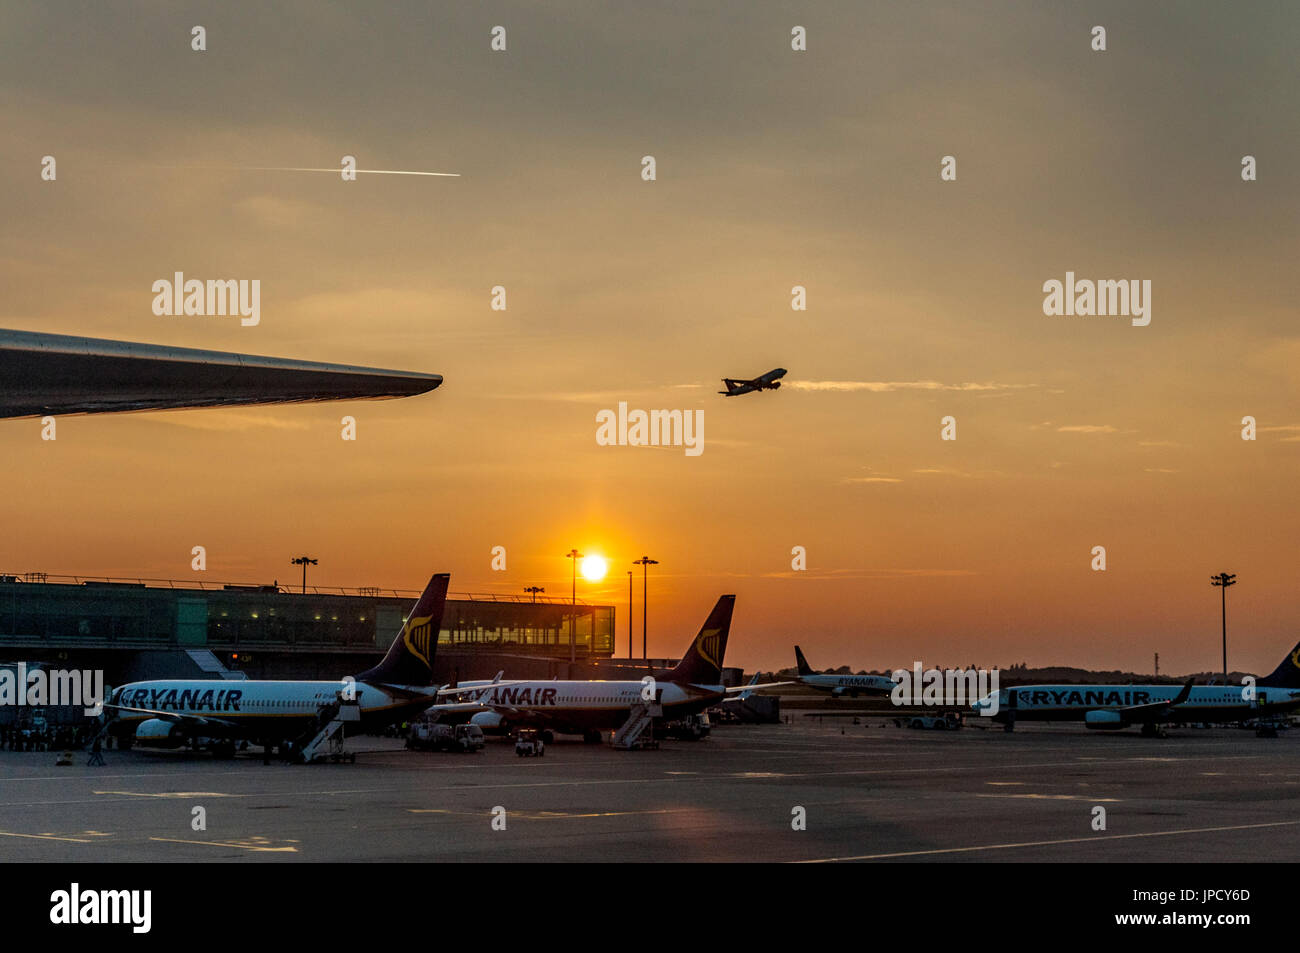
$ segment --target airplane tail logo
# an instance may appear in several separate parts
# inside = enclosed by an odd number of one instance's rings
[[[1257,685],[1265,687],[1300,688],[1300,643],[1296,646],[1271,674],[1264,678],[1258,680]]]
[[[407,650],[432,670],[432,661],[430,657],[430,644],[431,622],[430,616],[418,619],[412,618],[407,620],[403,637]]]
[[[376,666],[358,675],[357,680],[398,685],[425,686],[433,683],[433,663],[444,610],[449,579],[449,574],[437,574],[432,577],[382,661]]]
[[[735,595],[723,595],[719,599],[681,662],[673,669],[660,675],[663,679],[680,683],[716,685],[720,683],[723,664],[735,600]]]
[[[798,675],[812,675],[813,671],[802,652],[800,647],[796,644],[795,651]]]

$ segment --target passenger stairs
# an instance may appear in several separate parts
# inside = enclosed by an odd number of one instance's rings
[[[322,706],[312,735],[298,750],[298,755],[302,762],[309,763],[327,758],[336,762],[344,761],[355,762],[355,753],[344,752],[345,728],[346,723],[359,723],[361,719],[359,700],[344,701],[340,696],[335,702]]]
[[[203,673],[213,675],[217,675],[223,679],[232,680],[242,680],[246,678],[245,673],[232,671],[225,666],[212,651],[204,649],[188,649],[184,652]]]
[[[644,748],[658,748],[658,743],[653,736],[653,720],[663,716],[662,705],[657,702],[639,702],[633,705],[628,719],[616,732],[612,741],[613,747],[622,750],[632,750]]]

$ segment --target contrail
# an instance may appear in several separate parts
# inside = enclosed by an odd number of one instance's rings
[[[358,174],[380,174],[448,177],[460,177],[459,173],[430,172],[401,170],[378,170],[356,169],[352,170]],[[340,174],[343,170],[342,166],[330,168],[284,167],[235,167],[244,171],[287,171],[318,172]]]

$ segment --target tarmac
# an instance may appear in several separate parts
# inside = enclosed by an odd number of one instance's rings
[[[107,767],[86,767],[87,753],[74,753],[73,767],[55,767],[56,753],[0,753],[0,848],[7,861],[80,862],[310,862],[855,861],[1265,862],[1294,860],[1300,843],[1300,730],[1265,739],[1239,729],[1174,729],[1167,739],[1141,738],[1135,730],[1103,735],[1076,725],[1020,725],[1014,733],[978,727],[949,731],[899,729],[880,717],[815,719],[797,712],[789,725],[719,726],[702,742],[666,740],[660,749],[628,752],[560,740],[540,758],[518,758],[508,740],[494,739],[477,755],[405,751],[398,740],[364,737],[349,742],[356,764],[264,765],[259,754],[223,761],[188,752],[106,751]]]

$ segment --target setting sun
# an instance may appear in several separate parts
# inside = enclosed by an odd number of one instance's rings
[[[581,573],[587,581],[599,581],[605,577],[607,570],[607,562],[603,557],[596,555],[591,555],[583,558],[580,568]]]

